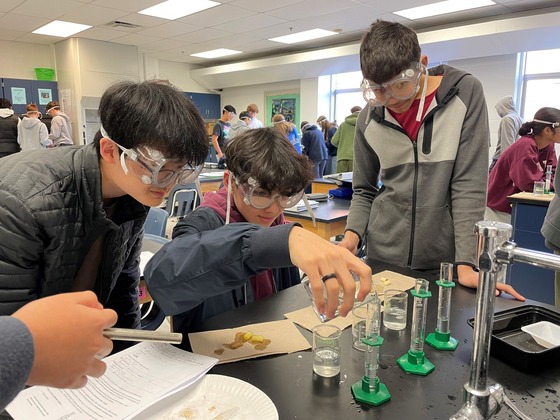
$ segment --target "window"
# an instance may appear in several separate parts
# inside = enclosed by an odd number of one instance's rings
[[[560,108],[560,61],[557,59],[560,54],[560,49],[552,50],[532,51],[524,54],[524,60],[521,60],[522,88],[522,99],[521,116],[526,121],[532,120],[536,111],[541,108],[547,106]]]
[[[362,79],[361,71],[353,72],[336,74],[332,76],[332,83],[334,102],[334,120],[339,124],[343,122],[346,116],[350,115],[350,109],[357,105],[364,107],[365,104],[360,87]]]

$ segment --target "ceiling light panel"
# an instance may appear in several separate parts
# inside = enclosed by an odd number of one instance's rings
[[[221,48],[209,51],[199,53],[191,54],[191,56],[203,58],[214,58],[232,55],[239,54],[243,52],[235,50]]]
[[[463,0],[449,0],[435,3],[394,12],[393,13],[406,18],[413,20],[450,13],[477,8],[486,6],[495,5],[495,2],[490,0],[471,0],[467,1]]]
[[[289,44],[297,43],[306,41],[325,37],[333,35],[337,35],[338,33],[322,29],[314,29],[284,36],[277,37],[269,39],[271,41]]]
[[[170,20],[174,20],[192,14],[220,5],[221,3],[209,0],[193,0],[189,1],[183,0],[168,0],[138,12],[138,13]]]
[[[32,33],[37,34],[53,36],[62,37],[67,37],[83,31],[92,27],[93,26],[56,20],[33,31]]]

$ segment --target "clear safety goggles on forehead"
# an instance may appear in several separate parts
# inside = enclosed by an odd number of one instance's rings
[[[258,182],[253,178],[249,178],[247,183],[241,184],[240,185],[236,179],[236,184],[242,192],[244,197],[244,203],[252,206],[258,209],[262,209],[270,207],[276,200],[282,208],[287,208],[292,207],[298,203],[302,198],[304,194],[304,190],[296,193],[290,196],[285,196],[278,193],[274,194],[261,188]]]
[[[130,149],[125,148],[110,138],[102,126],[100,130],[103,136],[113,142],[122,152],[120,158],[121,166],[125,174],[128,174],[129,170],[141,179],[142,182],[147,185],[152,185],[163,188],[168,186],[175,182],[181,185],[187,185],[195,181],[202,169],[202,165],[194,167],[190,165],[184,165],[182,168],[176,169],[165,168],[165,164],[172,164],[178,161],[165,158],[161,152],[146,146]],[[126,164],[125,155],[132,163],[129,168]]]
[[[547,124],[551,125],[553,129],[554,129],[560,126],[560,123],[558,122],[551,122],[542,120],[534,119],[533,120],[534,122],[543,123],[543,124]]]
[[[372,106],[376,107],[386,105],[391,97],[401,100],[407,100],[415,96],[420,89],[419,82],[420,77],[423,71],[423,66],[417,62],[413,62],[409,67],[387,82],[379,84],[367,79],[363,79],[361,87],[364,99]]]

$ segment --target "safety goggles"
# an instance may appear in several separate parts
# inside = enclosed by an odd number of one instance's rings
[[[166,164],[178,163],[173,159],[166,159],[161,152],[146,146],[142,146],[132,149],[128,149],[120,145],[110,138],[101,126],[101,132],[104,137],[112,141],[122,152],[120,158],[121,167],[126,175],[129,171],[138,177],[144,184],[164,188],[176,182],[181,185],[187,185],[195,181],[202,169],[202,165],[194,167],[190,165],[185,165],[179,169],[175,169],[165,168]],[[125,157],[132,163],[128,166],[125,161]]]
[[[379,84],[371,81],[367,79],[363,79],[361,86],[363,97],[370,105],[375,107],[380,106],[385,106],[392,97],[399,100],[407,100],[416,95],[420,88],[419,83],[420,77],[423,71],[423,66],[417,62],[412,62],[409,67],[387,82]]]
[[[551,122],[542,120],[534,119],[533,120],[534,122],[543,123],[543,124],[547,124],[551,125],[553,129],[554,129],[560,126],[560,123],[558,122]]]
[[[298,192],[290,196],[282,195],[278,193],[274,194],[262,188],[254,178],[249,178],[247,183],[241,184],[235,179],[236,184],[242,193],[244,197],[243,199],[245,204],[250,205],[258,209],[262,209],[270,207],[276,200],[282,208],[287,208],[292,207],[298,203],[302,198],[304,194],[304,190]]]

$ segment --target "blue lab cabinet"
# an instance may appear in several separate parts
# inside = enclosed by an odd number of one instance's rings
[[[217,94],[199,93],[185,92],[184,95],[192,101],[199,111],[203,119],[207,120],[210,119],[219,119],[221,116],[221,95]]]
[[[512,205],[512,219],[513,233],[512,240],[520,247],[553,254],[553,252],[545,246],[545,240],[540,232],[548,207],[553,195],[540,197],[541,199],[531,197],[533,193],[519,193],[508,198]],[[508,283],[526,298],[554,305],[555,292],[554,287],[555,271],[538,267],[523,263],[513,263],[508,268]]]
[[[40,112],[44,113],[44,109],[46,104],[51,101],[59,101],[58,90],[58,83],[54,81],[28,80],[22,79],[1,78],[2,92],[2,97],[9,99],[12,103],[12,108],[16,114],[22,114],[26,112],[26,105],[30,103],[34,103],[38,105]]]

